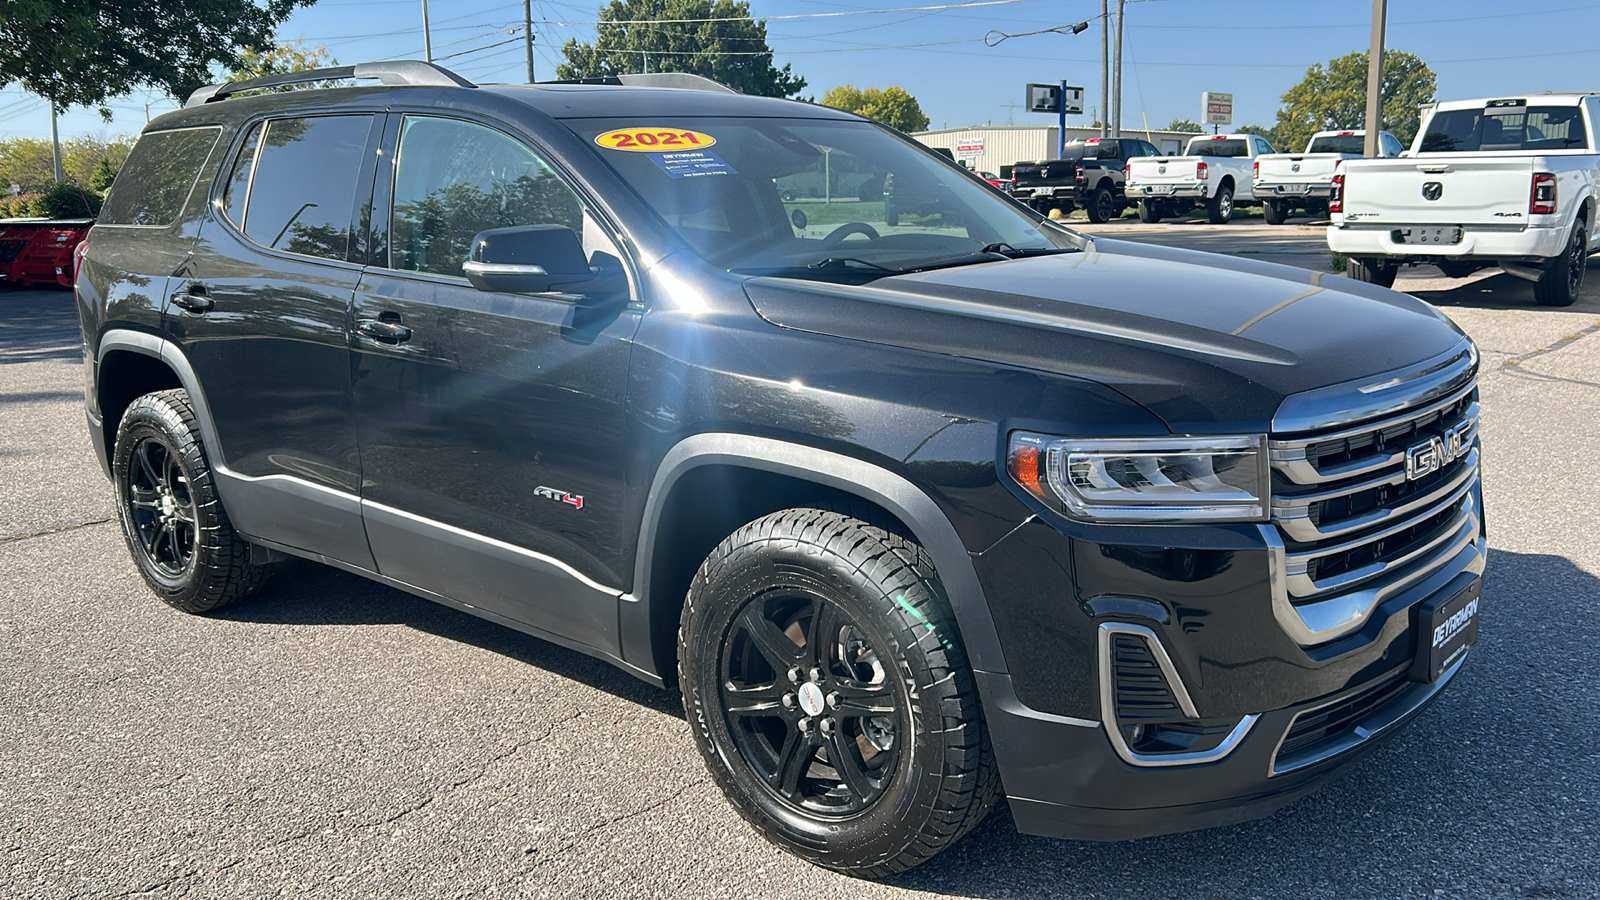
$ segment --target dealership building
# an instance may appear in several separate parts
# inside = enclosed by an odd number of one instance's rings
[[[1058,128],[1053,126],[981,126],[934,130],[915,133],[911,136],[928,147],[949,149],[959,160],[973,169],[1007,175],[1011,166],[1018,162],[1029,162],[1056,158],[1058,150]],[[1124,136],[1145,139],[1165,152],[1177,154],[1193,133],[1124,128]],[[1099,127],[1067,127],[1066,141],[1081,140],[1100,136]]]

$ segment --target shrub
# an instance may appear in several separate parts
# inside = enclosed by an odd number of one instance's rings
[[[22,218],[42,216],[46,214],[42,199],[43,195],[35,193],[26,193],[10,198],[0,198],[0,214],[8,218]]]
[[[81,218],[92,217],[98,214],[101,204],[99,195],[90,190],[81,188],[77,185],[67,182],[60,182],[49,185],[41,197],[44,210],[41,214],[54,218]]]

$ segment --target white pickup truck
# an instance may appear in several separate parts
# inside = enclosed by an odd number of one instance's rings
[[[1303,153],[1279,153],[1262,156],[1256,161],[1253,193],[1262,204],[1264,220],[1270,225],[1283,224],[1297,209],[1313,216],[1325,215],[1336,169],[1345,161],[1364,157],[1364,130],[1318,131],[1309,141]],[[1379,157],[1396,158],[1405,149],[1401,141],[1388,131],[1379,134]]]
[[[1350,258],[1349,276],[1385,286],[1392,285],[1400,265],[1435,264],[1449,277],[1462,277],[1490,265],[1534,282],[1537,302],[1551,306],[1570,306],[1581,290],[1587,255],[1600,248],[1600,218],[1597,214],[1597,188],[1600,184],[1600,94],[1551,93],[1517,98],[1445,102],[1433,107],[1405,158],[1353,160],[1342,165],[1330,203],[1332,223],[1327,230],[1329,249]]]
[[[1137,203],[1139,219],[1147,223],[1158,222],[1161,218],[1179,215],[1200,204],[1206,208],[1210,223],[1221,224],[1229,221],[1236,206],[1256,203],[1253,191],[1253,166],[1256,158],[1273,152],[1271,145],[1261,136],[1249,134],[1199,135],[1190,139],[1184,156],[1129,159],[1124,195]]]

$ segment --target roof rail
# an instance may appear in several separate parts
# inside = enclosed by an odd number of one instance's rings
[[[185,104],[188,108],[224,99],[240,92],[322,81],[344,79],[376,79],[386,85],[439,86],[476,87],[473,83],[438,65],[414,60],[374,62],[269,75],[251,79],[203,86],[192,93]]]
[[[539,84],[575,84],[665,88],[730,93],[741,93],[728,86],[705,77],[689,73],[664,72],[660,73],[640,73],[589,77],[539,82]]]

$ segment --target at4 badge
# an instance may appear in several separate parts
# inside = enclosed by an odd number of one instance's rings
[[[572,494],[545,486],[540,486],[533,491],[536,495],[568,504],[579,510],[583,508],[584,500],[582,496]]]

